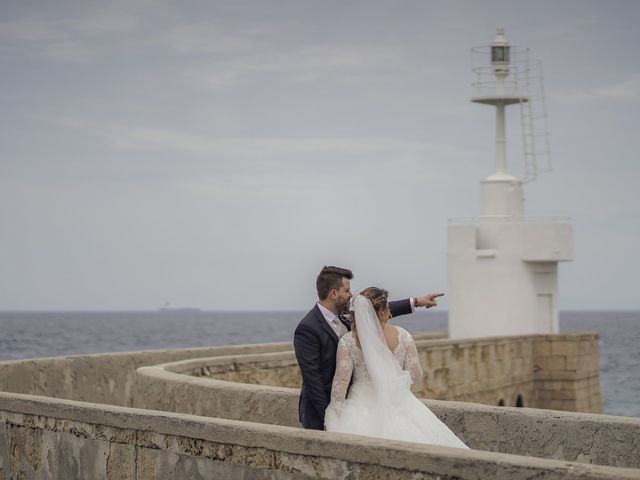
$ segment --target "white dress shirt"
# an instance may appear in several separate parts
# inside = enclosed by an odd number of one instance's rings
[[[417,307],[415,305],[415,297],[411,297],[410,300],[410,304],[412,313],[414,313]]]
[[[339,320],[338,316],[323,306],[318,302],[317,304],[323,316],[329,325],[334,331],[339,338],[348,332],[347,327]]]

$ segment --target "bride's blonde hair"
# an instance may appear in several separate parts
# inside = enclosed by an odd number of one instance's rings
[[[360,292],[360,294],[370,300],[378,317],[380,317],[380,312],[388,308],[388,291],[384,289],[376,287],[369,287]]]

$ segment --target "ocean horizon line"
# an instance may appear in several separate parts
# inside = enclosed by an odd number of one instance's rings
[[[298,309],[294,308],[268,309],[222,309],[191,307],[177,307],[165,308],[161,308],[137,309],[139,308],[123,309],[86,309],[82,308],[78,309],[0,309],[0,314],[44,313],[183,313],[187,312],[192,313],[278,313],[283,312],[288,313],[308,311],[309,307],[302,308]],[[559,312],[590,312],[594,313],[601,312],[640,312],[640,307],[638,308],[599,308],[595,309],[585,308],[570,308],[560,309]],[[449,309],[439,308],[428,311],[433,312],[448,313]],[[426,312],[426,309],[420,309],[416,313]]]

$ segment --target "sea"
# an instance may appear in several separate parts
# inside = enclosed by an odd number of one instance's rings
[[[169,309],[156,311],[52,312],[0,312],[0,360],[96,353],[209,346],[217,345],[291,341],[295,327],[306,311],[203,311],[195,309]],[[640,417],[640,311],[560,311],[560,331],[565,332],[580,332],[595,331],[600,334],[601,383],[604,414]],[[410,331],[447,332],[447,311],[423,310],[411,315],[394,319],[395,323]]]

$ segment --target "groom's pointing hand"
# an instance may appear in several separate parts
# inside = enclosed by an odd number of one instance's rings
[[[435,300],[439,297],[444,296],[444,293],[429,293],[431,294],[426,294],[422,296],[415,297],[414,306],[417,307],[424,307],[428,308],[432,307],[437,306],[437,301]]]

